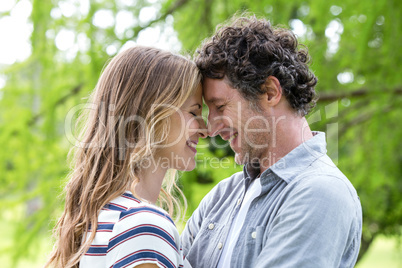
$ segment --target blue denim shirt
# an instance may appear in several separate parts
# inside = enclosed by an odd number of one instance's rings
[[[315,136],[296,148],[275,164],[261,174],[262,192],[252,202],[233,252],[231,262],[231,268],[270,267],[317,267],[321,268],[340,267],[354,267],[358,255],[362,229],[362,213],[360,201],[353,186],[326,154],[325,133],[315,133]],[[187,223],[182,235],[183,250],[186,257],[194,268],[209,268],[216,267],[233,220],[240,207],[248,184],[252,179],[244,167],[244,171],[237,173],[222,181],[206,195]]]

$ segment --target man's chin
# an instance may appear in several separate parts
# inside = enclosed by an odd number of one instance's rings
[[[260,161],[261,160],[257,157],[254,157],[250,158],[250,156],[247,152],[246,154],[238,153],[235,152],[235,162],[239,165],[244,165],[249,163],[253,165],[259,165]]]

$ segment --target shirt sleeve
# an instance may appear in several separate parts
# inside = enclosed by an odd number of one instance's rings
[[[359,234],[358,229],[358,217],[356,207],[358,202],[353,198],[345,184],[340,178],[325,176],[305,180],[290,193],[286,201],[279,210],[270,229],[267,234],[263,248],[257,259],[256,267],[352,267],[357,257],[352,255],[345,263],[341,263],[342,256],[347,248],[360,246],[354,242]]]
[[[185,227],[181,234],[181,242],[183,249],[183,254],[194,267],[196,266],[196,259],[192,259],[189,255],[190,249],[194,251],[194,248],[192,248],[193,243],[197,236],[200,231],[201,227],[204,222],[205,218],[205,211],[208,211],[207,206],[214,194],[216,190],[218,185],[217,185],[202,199],[197,209],[193,212],[191,216],[186,223]],[[191,254],[199,257],[204,255],[204,248],[200,248],[201,252],[197,252]]]
[[[200,208],[197,208],[187,222],[183,231],[181,235],[181,240],[183,248],[183,253],[186,257],[188,253],[194,241],[194,240],[198,233],[201,225],[202,219],[200,212]]]
[[[152,263],[162,268],[173,268],[182,267],[183,263],[183,258],[179,242],[179,234],[174,224],[168,215],[155,208],[147,207],[139,207],[121,213],[120,220],[115,224],[112,236],[109,241],[106,261],[107,267],[134,267],[141,264],[148,263]]]

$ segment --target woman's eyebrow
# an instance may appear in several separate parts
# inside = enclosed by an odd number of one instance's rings
[[[198,103],[195,104],[193,104],[193,105],[189,107],[198,106],[198,109],[201,109],[202,107],[203,106]]]

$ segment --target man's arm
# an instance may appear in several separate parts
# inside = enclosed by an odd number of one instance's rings
[[[192,215],[187,222],[185,228],[182,233],[181,235],[181,239],[183,251],[183,253],[186,257],[192,245],[194,240],[200,229],[202,222],[202,218],[200,210],[201,211],[202,210],[201,205],[194,211]]]
[[[181,234],[181,238],[183,250],[184,255],[187,256],[190,249],[191,248],[196,237],[199,232],[203,222],[209,213],[215,213],[215,211],[211,211],[211,204],[220,204],[216,197],[221,198],[227,195],[221,191],[226,189],[228,180],[233,181],[232,177],[239,174],[240,173],[236,173],[229,178],[223,180],[218,184],[209,192],[207,193],[201,201],[198,207],[187,222],[185,228]],[[236,181],[237,183],[241,178],[240,176]]]
[[[359,249],[361,230],[361,207],[356,195],[343,179],[335,177],[325,176],[302,180],[289,195],[276,216],[272,226],[266,233],[265,244],[257,259],[255,267],[354,267]]]

